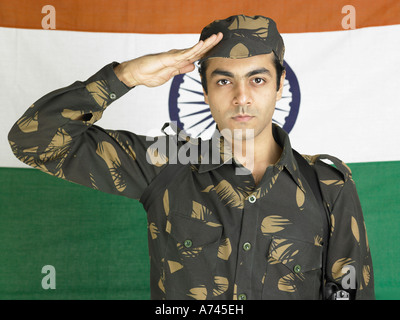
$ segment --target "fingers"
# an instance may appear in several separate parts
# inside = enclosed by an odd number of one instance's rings
[[[195,45],[192,48],[185,50],[183,59],[193,62],[198,60],[208,51],[220,42],[223,36],[221,32],[217,34],[214,34],[208,38],[203,41],[204,40],[201,40]]]
[[[222,40],[223,36],[224,35],[220,32],[217,34],[215,34],[206,39],[204,42],[203,50],[207,50],[213,47]]]
[[[222,40],[223,36],[224,35],[220,32],[217,34],[213,35],[204,41],[204,44],[197,54],[196,60],[199,60],[203,55],[214,47]]]
[[[182,74],[190,72],[194,70],[195,69],[195,65],[192,63],[193,64],[189,64],[179,70],[179,73]]]
[[[192,63],[190,64],[188,64],[183,67],[179,69],[177,69],[171,74],[171,78],[177,75],[182,74],[188,73],[194,71],[195,67],[196,66]]]

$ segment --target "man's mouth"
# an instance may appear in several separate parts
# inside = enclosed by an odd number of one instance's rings
[[[253,116],[252,116],[244,114],[239,114],[241,115],[237,115],[231,118],[234,120],[240,122],[245,122],[249,121],[255,117]]]

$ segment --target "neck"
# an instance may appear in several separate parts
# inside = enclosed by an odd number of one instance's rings
[[[249,170],[252,172],[256,184],[260,181],[268,166],[275,164],[280,158],[282,151],[281,147],[276,142],[272,133],[272,124],[268,127],[265,130],[255,137],[247,137],[243,139],[234,140],[232,144],[233,154],[236,160]]]

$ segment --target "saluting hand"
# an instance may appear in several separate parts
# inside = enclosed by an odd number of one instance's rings
[[[128,86],[131,87],[139,85],[144,85],[150,87],[154,87],[162,85],[176,75],[193,71],[195,68],[194,62],[198,60],[208,51],[218,43],[222,38],[222,33],[213,35],[203,41],[199,41],[197,44],[190,48],[178,50],[171,50],[167,52],[147,55],[128,61],[124,62],[117,66],[114,70],[118,78]]]

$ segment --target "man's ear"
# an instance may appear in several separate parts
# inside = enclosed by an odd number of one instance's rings
[[[207,105],[209,104],[208,97],[208,96],[205,92],[203,88],[204,98],[204,100]]]
[[[204,95],[204,100],[206,104],[209,104],[208,97],[208,95],[205,90],[203,86],[202,84],[203,95]],[[201,82],[203,85],[202,76],[200,76],[201,80]]]
[[[280,80],[280,86],[277,92],[277,96],[276,101],[279,101],[282,97],[283,89],[286,73],[286,72],[287,71],[283,70]]]

